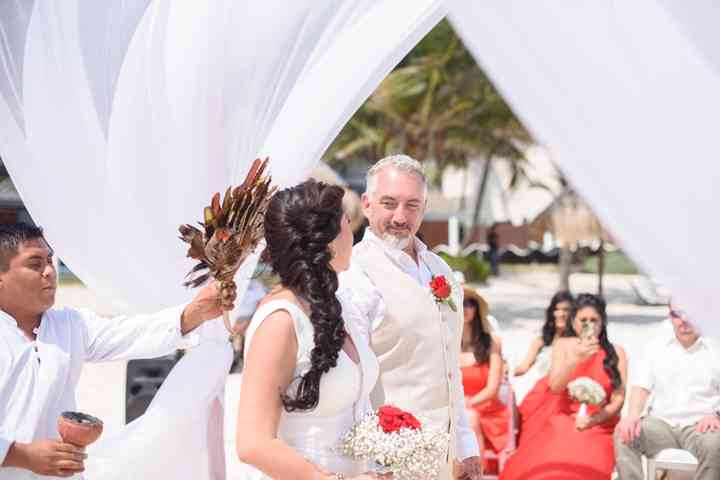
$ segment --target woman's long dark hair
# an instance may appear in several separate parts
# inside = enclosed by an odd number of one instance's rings
[[[316,407],[319,401],[319,390],[321,376],[335,366],[346,335],[342,318],[341,306],[335,294],[338,287],[338,276],[329,263],[333,257],[328,245],[340,234],[343,211],[342,206],[343,188],[309,180],[299,185],[279,191],[270,201],[265,217],[266,256],[273,270],[280,278],[281,284],[310,305],[309,317],[314,329],[314,347],[311,353],[311,367],[300,379],[294,396],[283,394],[282,401],[286,411],[310,410]]]
[[[572,309],[571,321],[567,324],[564,336],[570,337],[573,336],[578,336],[573,327],[572,324],[578,311],[586,307],[591,307],[598,313],[601,318],[602,322],[600,333],[598,339],[600,345],[606,354],[603,364],[605,371],[611,379],[613,389],[617,389],[622,385],[622,381],[618,367],[618,357],[615,348],[609,341],[607,335],[607,325],[606,302],[601,296],[587,293],[578,295]]]
[[[486,332],[483,326],[483,322],[480,315],[480,307],[477,301],[472,298],[466,298],[463,303],[464,308],[467,306],[475,308],[475,313],[471,325],[471,345],[474,356],[478,364],[486,363],[489,359],[492,339],[490,332]]]
[[[547,308],[545,314],[545,322],[542,328],[542,334],[543,346],[550,346],[555,338],[556,332],[555,318],[554,313],[559,303],[568,302],[573,305],[575,300],[571,293],[567,291],[559,291],[552,298],[550,304]]]

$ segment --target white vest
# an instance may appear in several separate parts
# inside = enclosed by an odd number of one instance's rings
[[[462,385],[454,376],[458,370],[462,321],[462,290],[452,277],[452,272],[441,258],[431,253],[425,255],[426,265],[434,276],[444,275],[452,287],[452,297],[458,311],[454,312],[446,305],[436,303],[429,286],[421,286],[416,279],[406,273],[375,244],[362,242],[355,247],[352,260],[360,266],[380,292],[385,306],[384,317],[371,331],[371,343],[380,363],[380,376],[371,397],[374,408],[388,403],[427,418],[433,427],[450,433],[449,457],[455,458],[455,424],[457,409],[465,405],[454,405],[453,399],[458,398],[456,389]]]

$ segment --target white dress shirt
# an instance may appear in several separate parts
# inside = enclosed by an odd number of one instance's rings
[[[69,309],[50,309],[43,316],[34,342],[27,338],[10,315],[0,311],[0,465],[4,460],[11,445],[16,441],[25,443],[45,439],[59,439],[57,428],[58,417],[64,411],[71,411],[76,409],[75,390],[84,363],[139,358],[152,358],[172,353],[175,349],[196,344],[199,338],[193,333],[182,337],[180,318],[185,305],[167,309],[153,315],[142,315],[110,319],[102,318],[89,311]],[[26,470],[0,467],[0,477],[4,480],[20,480],[42,478]]]
[[[340,295],[344,295],[344,285],[353,286],[352,302],[349,301],[349,294],[347,303],[360,303],[361,310],[368,313],[369,325],[362,325],[362,330],[368,335],[379,323],[384,315],[385,307],[382,295],[364,272],[351,263],[349,270],[340,274]],[[365,230],[364,237],[376,241],[385,248],[385,252],[401,267],[404,272],[416,279],[421,286],[427,287],[431,281],[433,274],[424,261],[416,262],[412,257],[402,250],[388,246],[368,229]],[[427,253],[427,246],[416,237],[415,242],[415,247],[419,260]]]
[[[361,332],[366,336],[369,343],[372,330],[384,319],[385,306],[381,293],[362,269],[351,263],[350,269],[340,274],[340,288],[338,294],[347,299],[346,303],[353,305],[352,311],[347,312],[346,320],[356,323],[356,331]],[[404,272],[416,279],[421,286],[428,288],[433,275],[424,258],[429,253],[426,245],[418,239],[414,239],[418,262],[401,249],[391,247],[380,240],[369,228],[365,230],[363,241],[368,240],[375,242],[384,249],[386,254],[398,264]],[[456,438],[458,459],[463,460],[470,457],[479,456],[479,451],[475,433],[470,427],[465,409],[458,409],[456,423]],[[458,364],[455,379],[460,379],[461,375]],[[460,385],[460,393],[463,385]]]
[[[683,347],[672,332],[660,336],[650,343],[635,375],[632,385],[648,390],[653,394],[648,414],[659,418],[673,426],[686,426],[694,424],[704,417],[714,415],[720,408],[720,351],[712,338],[700,337],[690,348]]]

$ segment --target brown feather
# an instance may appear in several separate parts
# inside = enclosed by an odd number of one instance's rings
[[[185,285],[195,287],[199,286],[211,278],[223,281],[232,280],[242,263],[254,250],[264,235],[264,215],[270,200],[277,188],[271,185],[271,178],[263,175],[267,168],[269,158],[262,160],[258,158],[253,163],[244,181],[240,186],[227,188],[221,203],[220,192],[213,195],[209,206],[204,208],[203,215],[204,221],[200,222],[201,230],[189,225],[180,226],[180,238],[190,245],[188,256],[199,261],[187,275]]]

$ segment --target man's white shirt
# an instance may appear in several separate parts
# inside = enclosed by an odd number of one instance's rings
[[[340,288],[338,294],[344,297],[352,310],[343,312],[346,321],[354,322],[357,331],[367,336],[366,339],[369,343],[372,330],[382,321],[385,314],[385,305],[381,293],[366,274],[357,266],[351,263],[349,270],[340,274]],[[369,240],[377,244],[406,273],[416,280],[423,287],[428,288],[433,275],[427,264],[426,256],[430,254],[425,244],[418,239],[414,239],[418,262],[401,249],[391,247],[380,240],[369,228],[365,230],[363,241]],[[479,450],[475,433],[470,427],[466,412],[462,408],[457,412],[456,427],[456,440],[458,452],[458,459],[463,460],[470,457],[479,456]],[[458,365],[453,377],[460,380],[461,374]],[[458,393],[462,395],[462,384]],[[464,398],[460,404],[464,406]]]
[[[167,309],[152,315],[142,315],[110,319],[102,318],[89,311],[69,309],[50,309],[43,316],[34,342],[28,339],[18,327],[16,321],[9,315],[0,310],[0,465],[4,460],[9,448],[15,441],[24,443],[43,439],[58,439],[57,422],[61,412],[76,409],[75,390],[84,363],[139,358],[152,358],[172,353],[175,349],[195,345],[200,338],[194,333],[182,337],[181,330],[181,316],[185,305]],[[30,471],[0,467],[0,478],[11,480],[39,478]]]
[[[713,415],[720,410],[720,351],[716,342],[709,338],[701,336],[694,344],[687,349],[680,344],[673,332],[664,331],[649,344],[641,361],[636,370],[631,384],[652,392],[652,398],[649,410],[649,415],[659,418],[673,426],[686,426],[695,424],[704,417]]]

